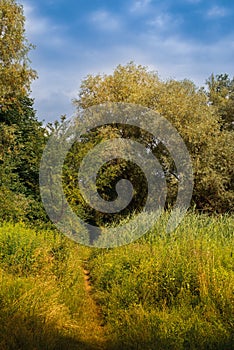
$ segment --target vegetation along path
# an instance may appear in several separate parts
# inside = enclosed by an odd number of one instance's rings
[[[87,267],[87,263],[85,259],[82,267],[84,278],[84,282],[85,296],[83,306],[83,316],[82,318],[84,323],[83,328],[85,330],[87,341],[90,345],[90,349],[98,349],[102,350],[107,349],[107,341],[103,324],[101,313],[99,308],[93,297],[92,292],[92,287],[90,279],[90,272]]]
[[[90,249],[80,246],[54,231],[36,231],[21,224],[5,224],[0,225],[0,346],[0,350],[17,350],[21,349],[34,350],[66,350],[106,350],[107,339],[105,335],[105,327],[102,327],[102,321],[101,314],[93,296],[94,292],[91,288],[89,277],[89,273],[86,269],[86,263],[90,253]]]

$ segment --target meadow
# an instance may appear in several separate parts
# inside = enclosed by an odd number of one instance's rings
[[[170,234],[165,233],[168,214],[163,215],[152,230],[132,244],[116,248],[106,249],[84,247],[79,245],[53,230],[39,230],[28,228],[23,224],[2,223],[0,227],[0,350],[67,349],[150,349],[154,350],[169,349],[173,350],[192,349],[234,349],[234,275],[233,266],[234,242],[233,238],[234,226],[234,217],[226,215],[218,217],[189,213],[176,231]],[[84,268],[90,271],[91,290],[87,291],[84,281]]]
[[[189,214],[175,232],[168,236],[165,231],[168,215],[165,214],[151,232],[136,242],[130,245],[108,250],[92,250],[90,258],[90,270],[97,300],[101,306],[106,328],[112,343],[110,349],[173,349],[234,349],[234,282],[233,259],[234,247],[233,242],[234,223],[233,218],[226,216],[215,217],[203,215]]]
[[[65,237],[54,231],[38,231],[27,227],[23,224],[2,223],[0,227],[0,322],[0,350],[28,350],[99,349],[102,339],[99,334],[100,328],[93,310],[92,300],[86,296],[86,292],[84,287],[83,264],[88,255],[87,249],[79,246]]]

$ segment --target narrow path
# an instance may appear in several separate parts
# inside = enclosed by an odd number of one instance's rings
[[[85,332],[87,341],[89,338],[90,349],[101,350],[107,350],[107,340],[105,332],[105,327],[103,327],[101,314],[100,309],[96,303],[93,297],[92,292],[92,286],[90,280],[90,273],[86,266],[86,262],[85,260],[82,266],[82,271],[84,279],[84,291],[85,289],[83,305],[82,318],[84,323],[83,325]]]
[[[83,272],[84,274],[85,288],[86,291],[89,292],[91,291],[90,274],[90,272],[86,269],[84,267]]]

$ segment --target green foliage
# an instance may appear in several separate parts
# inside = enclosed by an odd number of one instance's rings
[[[105,322],[111,338],[110,348],[137,349],[231,349],[234,338],[233,328],[234,324],[233,293],[234,283],[233,258],[233,240],[234,224],[233,217],[224,216],[219,218],[189,214],[183,222],[172,235],[168,236],[163,228],[168,218],[166,213],[150,233],[131,245],[114,249],[93,251],[89,263],[93,283],[96,291],[95,296],[100,304],[105,318]]]
[[[208,95],[210,103],[214,106],[218,113],[221,118],[221,130],[234,130],[234,78],[230,79],[228,74],[220,74],[215,76],[212,74],[207,81],[208,91]]]
[[[3,221],[10,221],[14,222],[21,221],[25,220],[25,217],[29,209],[29,202],[23,194],[13,192],[6,187],[1,185],[0,190],[0,222]]]
[[[148,71],[146,67],[139,65],[137,66],[132,62],[125,66],[119,65],[117,66],[112,75],[95,75],[97,76],[88,75],[87,78],[82,81],[79,96],[74,102],[78,109],[83,109],[106,102],[115,102],[136,103],[151,108],[152,104],[156,97],[156,93],[161,84],[156,73]]]
[[[1,207],[0,212],[0,220],[10,220],[17,221],[29,218],[35,220],[45,220],[46,216],[40,203],[39,190],[39,167],[40,159],[45,143],[45,131],[41,124],[37,121],[33,107],[33,100],[28,97],[30,90],[30,83],[36,76],[35,72],[29,67],[28,52],[32,47],[27,41],[24,28],[25,20],[22,6],[13,0],[1,0],[0,3],[0,203]]]
[[[0,170],[0,191],[1,213],[0,220],[12,219],[13,221],[22,220],[23,210],[25,219],[46,221],[47,219],[40,200],[39,189],[39,170],[40,160],[46,140],[45,131],[41,123],[37,121],[33,107],[33,102],[29,97],[24,97],[20,102],[20,107],[12,105],[6,112],[0,111],[0,161],[1,165]]]
[[[0,159],[2,163],[2,171],[6,173],[5,179],[3,180],[8,181],[10,189],[15,190],[16,187],[26,194],[29,195],[39,196],[38,176],[40,159],[42,154],[46,139],[45,134],[45,130],[42,126],[42,123],[37,121],[33,107],[33,100],[27,97],[20,100],[20,110],[16,105],[5,112],[1,111],[0,114],[0,134],[1,138]],[[2,173],[2,179],[5,177]]]
[[[27,95],[30,90],[30,83],[36,77],[36,73],[28,65],[29,61],[27,55],[32,46],[27,41],[25,36],[23,8],[14,0],[1,0],[0,3],[0,102],[1,110],[5,111],[13,105],[17,105],[20,97]]]
[[[124,210],[119,214],[112,214],[98,213],[87,204],[80,192],[77,174],[77,171],[83,159],[87,154],[91,150],[97,145],[102,142],[114,138],[118,138],[122,135],[118,129],[107,125],[96,129],[83,136],[81,141],[74,143],[67,156],[64,163],[63,174],[63,184],[67,200],[75,212],[86,221],[92,224],[96,224],[100,225],[121,219],[124,216],[128,216],[134,209],[140,211],[142,203],[147,192],[146,187],[144,184],[145,180],[144,175],[139,168],[128,162],[121,159],[114,159],[102,166],[98,174],[96,185],[99,192],[106,201],[111,201],[117,198],[116,197],[115,184],[122,178],[129,179],[134,186],[135,192],[132,203]],[[90,164],[90,171],[88,175],[92,173],[93,169],[92,164]],[[110,155],[111,150],[107,149]],[[125,132],[128,132],[125,127]]]
[[[164,82],[159,79],[156,73],[148,71],[146,67],[138,66],[131,62],[125,66],[118,65],[112,75],[105,75],[89,76],[82,81],[79,97],[75,102],[78,112],[94,105],[110,102],[123,102],[141,105],[152,109],[168,119],[177,130],[182,137],[192,158],[195,181],[193,200],[199,210],[214,212],[228,212],[233,211],[234,196],[233,179],[233,171],[234,167],[232,154],[234,141],[232,132],[225,132],[220,130],[220,117],[217,109],[210,105],[206,94],[203,89],[197,89],[192,82],[187,80],[181,81],[170,80]],[[109,126],[102,129],[97,138],[97,133],[91,133],[89,137],[84,138],[83,144],[76,148],[73,156],[73,161],[81,159],[84,154],[95,145],[99,136],[99,141],[115,136],[129,138],[136,140],[144,144],[156,155],[167,175],[167,183],[171,196],[167,198],[169,205],[173,203],[177,189],[174,178],[170,174],[175,172],[173,161],[161,145],[156,145],[151,135],[136,128],[130,128],[116,125],[112,128]],[[119,178],[127,175],[136,190],[144,183],[143,174],[139,172],[137,168],[120,162],[114,161],[103,168],[98,181],[98,189],[105,199],[113,199],[115,195],[115,185]],[[224,85],[232,86],[225,75],[222,80]],[[77,194],[75,205],[82,206],[82,201]],[[140,209],[140,202],[135,202],[135,210]],[[142,186],[142,194],[147,195],[146,187]],[[224,97],[225,101],[233,99],[230,93],[230,98]],[[71,203],[74,198],[71,190],[70,195]],[[210,95],[210,101],[215,100]],[[109,185],[105,182],[110,179]]]

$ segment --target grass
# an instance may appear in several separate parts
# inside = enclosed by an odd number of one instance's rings
[[[230,216],[210,216],[189,214],[175,232],[169,235],[165,233],[169,214],[164,214],[151,231],[146,235],[131,244],[111,249],[88,248],[83,247],[54,231],[46,230],[37,231],[26,227],[22,224],[3,223],[0,227],[0,350],[27,350],[100,349],[117,350],[146,349],[159,350],[206,349],[229,350],[234,349],[234,276],[233,265],[234,243],[233,245],[234,219]],[[92,288],[90,293],[85,289],[83,268],[90,269]]]
[[[84,287],[84,278],[82,268],[83,262],[87,257],[89,251],[55,232],[49,231],[38,232],[27,228],[22,224],[13,225],[5,223],[0,228],[0,324],[0,350],[21,350],[84,349],[97,349],[102,348],[103,337],[92,300],[88,297]]]
[[[164,234],[168,215],[163,216],[151,232],[133,244],[115,249],[93,250],[89,261],[93,283],[96,291],[95,296],[102,308],[108,334],[111,340],[110,348],[117,349],[179,349],[234,349],[234,281],[233,260],[234,248],[233,243],[234,221],[232,217],[224,216],[219,218],[189,214],[173,235]]]

